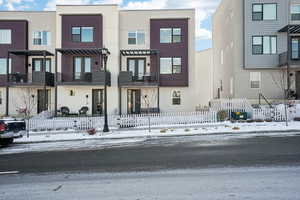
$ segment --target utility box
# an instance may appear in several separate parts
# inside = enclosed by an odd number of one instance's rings
[[[247,116],[247,112],[231,112],[231,118],[234,120],[247,120],[248,114]]]

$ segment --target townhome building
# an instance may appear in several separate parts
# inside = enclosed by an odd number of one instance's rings
[[[300,0],[222,0],[213,17],[213,61],[214,69],[213,94],[214,98],[247,98],[255,103],[262,95],[270,101],[274,100],[277,101],[284,99],[287,90],[292,98],[300,98],[299,54],[299,40]]]
[[[107,85],[108,114],[138,114],[146,112],[172,112],[193,111],[201,104],[207,104],[210,95],[208,86],[199,85],[199,80],[204,80],[211,75],[211,70],[202,70],[206,68],[212,68],[212,63],[208,61],[211,57],[203,56],[195,51],[195,9],[135,10],[122,10],[116,5],[57,5],[56,10],[50,12],[42,11],[38,12],[6,11],[0,12],[0,111],[2,115],[16,115],[26,111],[33,115],[46,110],[59,114],[63,111],[73,114],[83,112],[89,115],[102,115],[104,111],[104,86]],[[199,55],[204,59],[195,59]]]

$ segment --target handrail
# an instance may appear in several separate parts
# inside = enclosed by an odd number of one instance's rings
[[[269,108],[273,108],[272,104],[268,101],[266,97],[261,93],[259,93],[259,105],[261,105],[261,98],[263,98],[263,100],[271,107]]]

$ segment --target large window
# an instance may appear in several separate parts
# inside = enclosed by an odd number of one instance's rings
[[[298,5],[292,5],[291,8],[291,20],[300,20],[300,4],[296,4]]]
[[[91,67],[92,62],[91,57],[75,57],[74,60],[74,79],[76,80],[80,80],[82,78],[82,74],[87,73],[91,73]]]
[[[92,27],[72,27],[72,41],[75,42],[93,42],[94,40],[94,28]]]
[[[180,43],[181,41],[181,28],[161,28],[160,31],[160,43]]]
[[[277,36],[253,36],[252,39],[252,51],[253,55],[271,54],[277,54]]]
[[[11,30],[9,29],[0,29],[0,44],[11,44]]]
[[[160,74],[177,74],[181,73],[181,69],[182,65],[181,57],[164,57],[160,58]]]
[[[294,59],[299,59],[299,52],[300,44],[299,46],[300,42],[300,38],[296,37],[297,38],[292,38],[291,41],[291,53],[292,51],[291,56],[291,58]]]
[[[0,58],[0,75],[6,75],[7,73],[6,74],[7,70],[7,58]],[[11,72],[11,59],[9,59],[9,75]]]
[[[250,88],[255,89],[259,89],[261,86],[261,72],[250,72]]]
[[[128,44],[131,45],[141,45],[145,44],[145,33],[142,31],[129,31],[128,34]]]
[[[181,92],[179,91],[172,91],[172,105],[180,105],[181,103]]]
[[[252,7],[252,20],[254,21],[271,20],[277,20],[277,4],[273,3],[268,3],[266,4],[253,4]]]
[[[51,33],[48,31],[34,31],[33,34],[33,45],[50,45],[51,43]]]

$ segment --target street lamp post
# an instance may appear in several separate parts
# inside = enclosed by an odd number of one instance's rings
[[[103,132],[109,132],[107,111],[107,62],[108,56],[106,52],[105,54],[103,54],[104,70],[104,74],[105,72],[104,77],[104,125]]]

